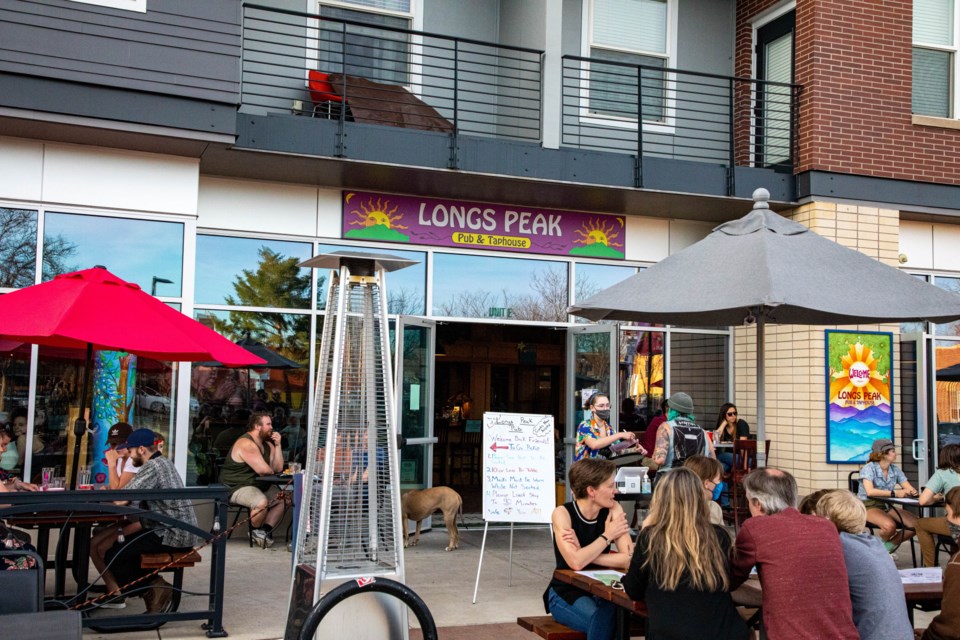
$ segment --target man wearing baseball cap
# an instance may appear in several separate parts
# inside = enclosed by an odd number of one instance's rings
[[[149,518],[141,518],[143,530],[133,534],[122,543],[117,542],[107,551],[106,560],[121,588],[152,573],[149,569],[140,569],[140,557],[142,553],[163,553],[180,554],[188,551],[199,542],[199,537],[181,528],[162,525]],[[182,489],[184,485],[172,462],[163,457],[159,449],[160,437],[150,429],[142,428],[132,431],[125,442],[116,447],[119,451],[127,450],[133,463],[139,470],[126,486],[124,490],[170,489]],[[172,586],[159,575],[155,575],[147,581],[128,588],[131,594],[136,593],[144,598],[148,613],[162,613],[169,610],[172,597]],[[197,519],[191,502],[185,499],[161,500],[142,501],[142,509],[162,514],[196,527]]]
[[[914,536],[917,519],[913,514],[881,499],[892,498],[915,497],[918,493],[909,482],[901,469],[893,463],[897,456],[897,450],[891,439],[876,439],[872,445],[868,463],[860,471],[860,479],[858,495],[867,509],[867,522],[879,527],[879,534],[889,552],[894,552],[900,544]],[[898,531],[899,523],[903,523],[903,529]]]

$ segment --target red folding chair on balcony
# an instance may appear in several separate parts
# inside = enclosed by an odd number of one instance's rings
[[[308,87],[311,99],[314,104],[313,112],[314,118],[318,111],[325,109],[327,118],[339,117],[339,109],[342,108],[343,100],[342,96],[338,95],[330,82],[329,74],[316,70],[308,70]],[[334,104],[338,105],[336,113],[334,111]]]

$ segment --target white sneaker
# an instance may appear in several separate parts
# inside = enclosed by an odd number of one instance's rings
[[[100,602],[98,606],[104,609],[125,609],[127,605],[126,606],[125,598],[118,598],[108,601]]]
[[[269,536],[261,529],[254,529],[251,533],[252,540],[258,547],[262,548],[266,548],[272,544],[272,539],[268,545],[267,541]]]

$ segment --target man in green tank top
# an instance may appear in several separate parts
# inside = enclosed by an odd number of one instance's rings
[[[232,489],[230,503],[249,507],[251,515],[252,540],[263,549],[273,545],[272,530],[282,519],[286,506],[285,496],[268,502],[267,491],[271,489],[270,484],[258,481],[260,476],[273,475],[282,472],[284,465],[280,434],[273,432],[271,415],[263,412],[255,412],[250,417],[246,433],[239,437],[232,447],[221,469],[220,482]]]

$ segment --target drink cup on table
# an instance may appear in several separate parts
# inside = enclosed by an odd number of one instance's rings
[[[301,464],[297,462],[290,462],[289,467],[291,474],[296,474],[301,472]]]
[[[91,471],[90,467],[84,467],[79,470],[77,480],[77,488],[80,490],[90,490],[94,488],[91,482]]]
[[[45,467],[42,469],[41,482],[41,486],[42,490],[48,490],[50,483],[54,476],[55,468],[51,467]]]

